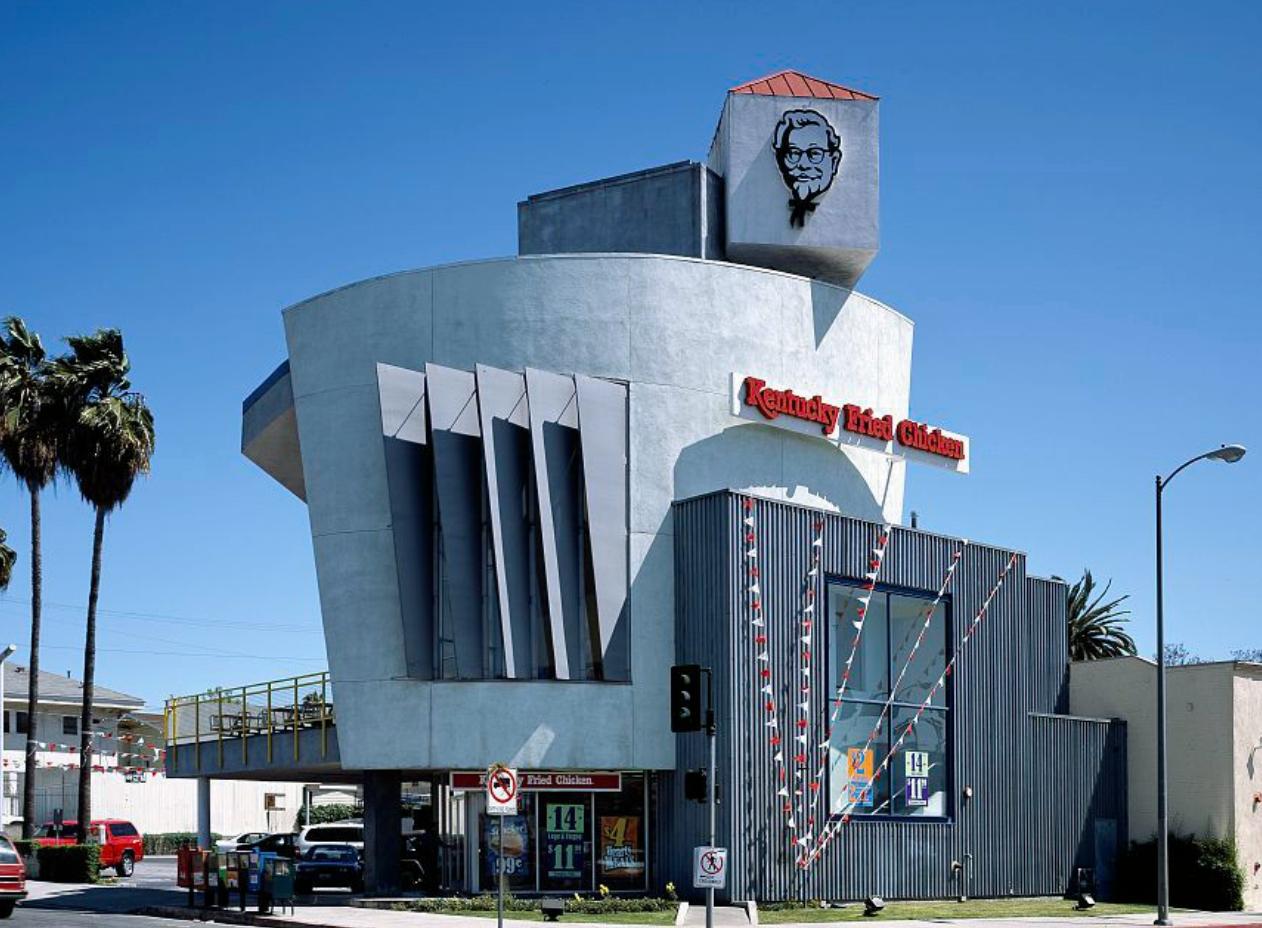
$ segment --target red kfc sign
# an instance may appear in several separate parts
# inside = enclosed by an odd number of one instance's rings
[[[743,382],[743,404],[756,409],[765,419],[774,420],[783,415],[818,425],[824,437],[832,437],[839,427],[844,431],[883,443],[896,443],[903,447],[954,461],[963,461],[967,454],[965,441],[940,429],[908,418],[896,423],[891,415],[877,416],[871,408],[864,408],[854,404],[835,405],[827,402],[819,393],[809,397],[795,393],[792,389],[769,388],[765,380],[748,375]]]

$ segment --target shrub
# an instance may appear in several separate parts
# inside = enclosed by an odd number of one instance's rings
[[[181,845],[187,843],[196,847],[198,837],[196,832],[147,833],[143,837],[143,849],[145,855],[174,855]],[[221,834],[211,833],[212,844],[221,838]]]
[[[310,810],[310,824],[314,825],[341,821],[361,816],[364,808],[355,804],[336,804],[313,805]],[[293,830],[297,833],[305,824],[305,808],[299,808],[296,814]]]
[[[40,847],[37,853],[40,877],[42,881],[73,883],[96,883],[99,877],[100,857],[100,846],[95,844],[83,844]]]
[[[675,910],[677,903],[663,898],[642,898],[620,897],[609,894],[596,898],[584,897],[575,894],[566,898],[565,913],[581,915],[598,915],[633,912],[666,912]],[[473,897],[434,898],[409,901],[400,907],[408,911],[453,914],[496,911],[497,905],[496,896],[488,893]],[[520,899],[507,894],[504,899],[504,911],[522,912],[539,911],[540,899]]]
[[[1238,911],[1243,909],[1244,876],[1239,866],[1234,841],[1221,839],[1198,839],[1193,836],[1171,836],[1169,840],[1170,902],[1172,906],[1213,911]],[[1141,903],[1156,903],[1156,838],[1145,842],[1133,842],[1119,862],[1116,894],[1119,899]]]

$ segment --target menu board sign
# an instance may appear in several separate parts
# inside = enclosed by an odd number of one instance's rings
[[[587,823],[587,803],[550,802],[545,804],[544,839],[544,856],[541,864],[546,882],[553,885],[583,879],[587,873],[586,851]]]

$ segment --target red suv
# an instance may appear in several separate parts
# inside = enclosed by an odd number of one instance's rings
[[[12,914],[16,903],[27,895],[25,888],[26,872],[24,864],[11,841],[0,833],[0,919],[9,918]]]
[[[133,874],[135,863],[143,859],[143,838],[132,823],[121,820],[93,820],[91,827],[95,837],[100,844],[100,868],[113,868],[120,877],[128,877]],[[42,846],[75,844],[77,821],[65,821],[60,828],[61,838],[57,837],[58,831],[52,822],[45,823],[33,840]]]

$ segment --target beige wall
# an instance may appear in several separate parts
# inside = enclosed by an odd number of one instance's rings
[[[1253,911],[1262,910],[1262,803],[1254,802],[1254,796],[1262,794],[1262,666],[1238,664],[1234,685],[1234,752],[1233,765],[1235,788],[1235,806],[1236,838],[1240,864],[1245,874],[1245,909]]]
[[[1233,833],[1237,786],[1229,746],[1236,742],[1233,730],[1234,676],[1231,662],[1169,668],[1167,676],[1169,815],[1172,832],[1222,837]],[[1072,664],[1071,669],[1071,713],[1079,715],[1127,720],[1128,794],[1129,839],[1146,841],[1156,833],[1156,667],[1144,658],[1132,657]],[[1256,759],[1262,764],[1262,750]]]

